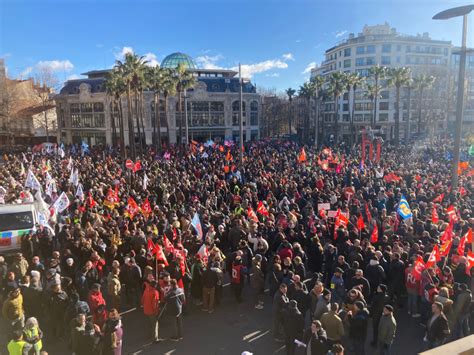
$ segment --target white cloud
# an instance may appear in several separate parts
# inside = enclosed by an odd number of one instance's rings
[[[289,60],[294,61],[295,59],[292,53],[286,53],[282,55],[282,58],[285,60]]]
[[[74,65],[68,60],[54,60],[50,61],[41,61],[36,64],[36,70],[48,70],[54,72],[62,71],[65,72],[70,72],[74,67]]]
[[[305,69],[302,73],[302,74],[306,74],[310,73],[312,68],[316,67],[316,62],[313,62],[309,63]]]
[[[345,30],[341,30],[343,31],[338,31],[335,33],[335,37],[338,38],[343,36],[349,31]]]
[[[298,39],[294,42],[299,43],[303,42],[302,41],[301,39]]]
[[[242,67],[242,76],[245,77],[250,78],[255,74],[261,73],[269,70],[276,69],[284,69],[288,68],[288,64],[280,59],[274,59],[272,60],[267,60],[253,64],[242,64],[241,69]],[[233,67],[232,70],[238,70],[238,67]]]
[[[33,67],[28,67],[24,69],[19,75],[20,78],[23,79],[27,77],[33,70]]]
[[[221,55],[219,54],[214,56],[204,55],[196,57],[195,60],[199,67],[203,69],[224,69],[216,63],[219,61],[225,58]]]
[[[266,75],[268,77],[278,77],[281,75],[278,73],[271,73]]]
[[[119,52],[114,52],[115,59],[119,60],[123,60],[126,54],[130,53],[133,54],[134,52],[133,48],[129,46],[125,46],[121,48]],[[117,47],[116,48],[117,50]]]
[[[149,52],[144,55],[144,60],[148,62],[146,65],[149,66],[154,67],[160,64],[159,63],[159,62],[156,55],[153,53]]]

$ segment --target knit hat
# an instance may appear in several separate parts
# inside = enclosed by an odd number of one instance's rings
[[[386,307],[385,308],[391,312],[393,312],[393,310],[394,310],[392,305],[388,304],[384,306]]]

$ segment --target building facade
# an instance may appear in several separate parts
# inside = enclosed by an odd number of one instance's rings
[[[400,117],[400,137],[404,137],[408,128],[411,133],[426,133],[431,129],[436,133],[446,132],[452,106],[452,84],[456,81],[457,72],[453,70],[452,42],[431,39],[428,33],[414,36],[400,34],[386,23],[382,25],[367,26],[357,35],[350,33],[347,38],[325,52],[325,60],[310,72],[312,76],[320,75],[324,77],[335,71],[358,73],[370,82],[369,69],[377,64],[389,68],[410,67],[413,78],[421,73],[436,76],[436,81],[432,87],[424,91],[420,109],[417,89],[403,88],[401,94]],[[369,128],[374,112],[374,102],[368,96],[363,86],[354,92],[346,92],[339,98],[339,112],[340,134],[343,138],[350,134],[350,114],[352,110],[353,95],[355,95],[354,122],[356,129]],[[394,117],[396,113],[395,88],[386,87],[386,80],[382,80],[381,96],[377,101],[375,128],[387,139],[394,138]],[[332,98],[327,98],[321,106],[322,123],[324,132],[330,133],[334,127],[334,116],[335,106]],[[465,115],[466,124],[472,123],[472,116]],[[422,123],[419,130],[418,122]]]
[[[191,57],[181,53],[174,53],[163,60],[162,67],[174,68],[181,62],[185,63],[187,68],[197,78],[197,84],[184,95],[181,102],[186,102],[186,109],[182,110],[183,120],[187,114],[189,129],[189,139],[200,141],[211,139],[218,141],[228,139],[239,140],[240,92],[238,73],[231,70],[217,70],[198,69]],[[59,139],[66,144],[85,142],[91,145],[112,143],[112,103],[105,90],[105,84],[109,70],[102,70],[84,73],[88,78],[67,81],[56,97],[59,134]],[[261,113],[261,97],[256,91],[256,87],[249,81],[243,79],[243,115],[244,141],[259,139],[259,125]],[[165,103],[162,96],[159,101],[160,132],[163,140],[173,144],[178,142],[180,121],[180,110],[178,110],[178,97],[168,97],[167,108],[169,114],[165,115]],[[153,136],[154,100],[153,93],[145,90],[143,99],[144,103],[144,127],[146,143],[151,145]],[[128,127],[126,123],[126,107],[123,107],[124,119],[125,143],[128,144]],[[169,137],[167,136],[166,119],[169,124]]]

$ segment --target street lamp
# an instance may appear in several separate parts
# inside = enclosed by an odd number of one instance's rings
[[[463,21],[462,44],[460,54],[460,59],[458,81],[457,97],[456,118],[455,136],[452,171],[451,184],[453,189],[457,188],[458,182],[458,167],[460,159],[461,132],[462,128],[462,122],[464,107],[465,70],[466,58],[467,28],[467,16],[474,9],[474,5],[463,6],[449,9],[441,12],[432,17],[436,20],[445,20],[461,16],[463,17]]]

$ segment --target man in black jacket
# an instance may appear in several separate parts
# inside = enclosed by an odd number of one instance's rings
[[[215,290],[217,285],[218,279],[217,272],[213,268],[207,267],[202,276],[203,292],[203,306],[202,310],[205,312],[213,313],[214,309]]]
[[[371,290],[371,297],[376,292],[377,288],[380,284],[384,282],[386,276],[383,268],[380,264],[376,256],[373,256],[369,262],[369,265],[366,267],[365,274],[366,277],[369,282]]]
[[[351,310],[347,314],[349,321],[350,328],[349,331],[349,337],[351,342],[353,346],[353,351],[355,355],[365,355],[365,345],[367,334],[368,322],[369,316],[369,312],[362,301],[356,301],[355,304],[355,310],[354,315]]]
[[[283,341],[281,334],[281,329],[283,321],[283,314],[287,307],[289,301],[287,295],[287,284],[281,284],[279,288],[275,293],[273,300],[272,314],[273,318],[273,335],[275,340],[279,342]]]
[[[294,355],[296,346],[295,339],[301,340],[303,335],[304,325],[304,318],[297,306],[297,303],[294,299],[289,302],[288,308],[284,311],[283,316],[283,323],[285,335],[285,343],[286,347],[287,355]]]
[[[446,339],[450,335],[450,331],[448,321],[443,311],[443,305],[439,302],[434,302],[432,306],[432,310],[433,314],[429,321],[427,325],[427,332],[426,339],[428,343],[428,348],[431,349],[439,346],[445,343]]]
[[[304,336],[304,342],[306,345],[306,354],[317,355],[326,355],[328,351],[328,347],[327,336],[326,331],[322,327],[321,322],[315,319],[312,323],[310,328],[305,331]]]
[[[377,288],[372,300],[370,308],[370,314],[372,318],[373,332],[373,340],[371,344],[373,346],[377,346],[378,332],[378,328],[381,317],[382,317],[383,309],[386,305],[390,303],[390,298],[387,293],[387,286],[384,284],[380,284]]]
[[[175,335],[170,339],[173,341],[177,341],[183,339],[182,330],[182,309],[185,298],[184,291],[178,287],[175,278],[170,281],[171,286],[170,290],[165,297],[166,303],[166,310],[169,316],[175,319]]]
[[[354,276],[351,281],[351,288],[353,288],[357,286],[362,286],[361,291],[366,301],[369,300],[370,294],[370,285],[368,280],[363,276],[363,272],[361,269],[357,269]]]

